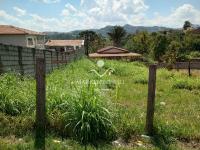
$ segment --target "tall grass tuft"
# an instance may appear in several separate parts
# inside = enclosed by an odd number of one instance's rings
[[[172,87],[176,89],[180,89],[193,90],[198,89],[196,90],[200,89],[200,85],[198,80],[194,80],[193,78],[193,80],[188,78],[184,79],[180,79],[174,80],[173,86]]]
[[[80,143],[85,145],[90,143],[95,145],[99,140],[108,140],[112,138],[114,134],[114,126],[112,122],[112,117],[113,115],[109,107],[108,103],[95,88],[94,85],[92,85],[88,84],[88,85],[84,87],[77,91],[77,93],[67,101],[68,102],[63,105],[67,106],[66,112],[64,114],[64,119],[66,123],[66,127],[67,129],[72,131],[72,135],[76,136],[75,137]]]
[[[10,74],[5,74],[0,76],[0,111],[6,113],[6,114],[15,116],[24,113],[28,113],[33,111],[34,109],[35,103],[33,103],[35,99],[34,84],[32,78],[21,77],[21,76],[14,74],[8,73]]]

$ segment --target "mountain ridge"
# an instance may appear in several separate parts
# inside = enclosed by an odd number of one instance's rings
[[[127,34],[133,34],[137,32],[138,31],[157,32],[160,31],[170,30],[175,28],[171,28],[159,26],[134,26],[129,24],[125,24],[127,25],[121,26],[126,30]],[[73,39],[77,38],[80,32],[85,30],[73,30],[75,31],[65,32],[43,32],[46,33],[50,40],[51,39]],[[96,32],[97,34],[101,34],[103,37],[107,37],[107,33],[111,31],[114,27],[115,26],[109,25],[102,28],[98,29],[86,29],[88,30]]]

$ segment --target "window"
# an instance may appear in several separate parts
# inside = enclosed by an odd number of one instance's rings
[[[34,45],[33,40],[33,38],[27,38],[28,47],[29,46],[33,46]]]

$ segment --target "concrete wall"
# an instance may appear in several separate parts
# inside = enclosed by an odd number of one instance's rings
[[[45,40],[45,36],[43,36],[43,38],[39,41],[37,37],[42,36],[40,35],[36,36],[38,35],[0,35],[0,43],[8,45],[21,46],[23,47],[38,48],[44,49]],[[32,38],[33,40],[33,44],[35,45],[30,46],[30,44],[29,46],[27,40],[28,38]]]
[[[71,53],[61,53],[53,51],[47,50],[43,50],[39,49],[31,48],[16,46],[0,44],[0,73],[11,72],[19,73],[23,75],[35,75],[35,70],[36,58],[45,58],[46,64],[46,71],[47,73],[52,71],[52,70],[71,62],[80,58],[84,55],[84,49],[80,49]]]
[[[26,36],[24,35],[0,35],[0,43],[7,44],[8,45],[23,46],[25,47],[27,45],[26,40]]]

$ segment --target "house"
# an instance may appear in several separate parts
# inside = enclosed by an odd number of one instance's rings
[[[68,52],[78,50],[84,47],[84,40],[48,40],[46,44],[45,43],[46,48],[51,49],[55,49],[57,51],[64,52]]]
[[[0,43],[10,45],[26,47],[33,48],[43,49],[45,48],[44,43],[45,45],[45,34],[38,32],[33,31],[21,28],[9,25],[0,25]]]
[[[110,46],[97,50],[97,53],[93,53],[89,54],[89,57],[92,58],[100,58],[115,59],[127,59],[131,60],[139,58],[142,56],[141,54],[129,52],[128,50],[122,48],[111,46]]]
[[[195,29],[191,30],[191,33],[196,34],[200,34],[200,28]]]

